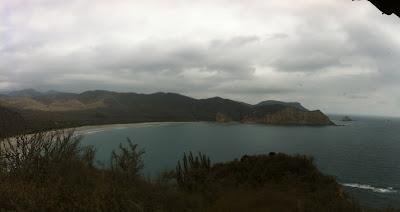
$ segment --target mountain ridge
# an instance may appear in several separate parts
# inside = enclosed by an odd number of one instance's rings
[[[310,111],[302,105],[300,104],[302,103],[296,102],[286,102],[274,100],[265,100],[267,101],[263,101],[255,105],[258,105],[256,106],[267,105],[275,105],[273,104],[284,105],[294,107],[304,111]]]
[[[30,89],[31,97],[24,95],[28,92],[20,92],[22,96],[16,96],[14,91],[11,96],[0,96],[0,105],[18,112],[28,122],[27,126],[34,126],[35,130],[82,126],[87,125],[110,124],[141,122],[178,121],[201,121],[224,122],[231,121],[245,123],[257,123],[271,125],[303,125],[318,126],[335,125],[327,116],[319,111],[309,111],[299,103],[274,101],[266,101],[253,105],[220,97],[197,99],[179,94],[160,92],[149,94],[145,94],[99,90],[86,91],[81,93],[47,92],[40,95]]]
[[[194,100],[207,101],[213,100],[218,101],[222,101],[226,100],[231,101],[238,102],[248,106],[253,106],[253,107],[269,105],[283,105],[297,108],[306,111],[310,111],[298,102],[287,102],[275,100],[268,100],[262,101],[256,104],[251,104],[237,101],[217,96],[214,97],[197,99],[183,95],[178,93],[168,92],[156,92],[147,94],[131,92],[119,92],[104,90],[90,90],[79,93],[66,92],[62,92],[54,90],[50,90],[45,92],[41,92],[34,89],[23,89],[21,90],[17,90],[2,92],[0,93],[0,97],[29,97],[44,103],[49,102],[49,100],[54,100],[59,99],[66,100],[75,98],[79,97],[79,100],[83,100],[88,97],[110,95],[120,94],[129,95],[150,95],[154,96],[165,95],[172,95],[189,98]]]

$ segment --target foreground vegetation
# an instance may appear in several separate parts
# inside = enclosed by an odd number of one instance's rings
[[[333,177],[323,175],[318,171],[310,157],[298,155],[294,156],[272,153],[268,155],[244,156],[239,160],[214,165],[206,155],[188,153],[179,161],[175,170],[165,173],[157,180],[149,180],[140,175],[140,171],[143,167],[142,151],[128,139],[126,145],[121,145],[119,150],[112,153],[109,164],[100,167],[94,162],[95,151],[93,147],[84,147],[80,145],[81,138],[72,131],[52,131],[19,136],[3,140],[0,146],[0,211],[7,211],[365,211],[354,201],[347,197]]]

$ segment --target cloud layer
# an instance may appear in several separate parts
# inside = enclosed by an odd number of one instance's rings
[[[353,113],[377,115],[400,116],[400,75],[397,69],[400,65],[400,18],[383,15],[367,1],[329,0],[324,1],[304,0],[295,6],[291,0],[273,1],[184,1],[177,0],[159,1],[122,1],[76,0],[62,1],[40,0],[15,0],[0,4],[0,90],[31,88],[46,90],[52,89],[78,92],[90,89],[107,89],[119,91],[144,92],[171,91],[198,97],[222,96],[252,103],[268,99],[299,101],[310,108],[318,108],[331,113]]]

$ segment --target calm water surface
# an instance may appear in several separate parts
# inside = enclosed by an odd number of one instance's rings
[[[270,126],[247,124],[222,124],[201,122],[197,123],[185,123],[139,124],[126,127],[112,127],[105,129],[95,129],[83,131],[85,135],[82,143],[95,146],[97,150],[97,159],[101,161],[108,161],[112,150],[116,148],[129,137],[142,148],[146,151],[144,157],[145,165],[144,174],[154,176],[165,170],[173,169],[185,151],[200,151],[208,154],[213,162],[225,161],[240,157],[245,154],[264,154],[272,151],[293,154],[308,154],[314,157],[317,165],[323,173],[336,176],[339,182],[343,184],[348,192],[360,200],[362,204],[377,207],[390,205],[400,207],[400,119],[353,117],[357,121],[351,122],[341,122],[337,116],[330,117],[338,124],[342,124],[346,126],[312,127],[298,127]]]

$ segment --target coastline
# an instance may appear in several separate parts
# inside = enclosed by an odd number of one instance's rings
[[[108,130],[123,129],[135,127],[142,127],[157,126],[166,124],[181,123],[194,123],[192,122],[136,122],[134,123],[114,124],[93,125],[82,126],[74,128],[67,128],[67,130],[69,129],[73,129],[77,134],[82,135],[90,134]]]
[[[224,124],[230,124],[234,123],[239,124],[251,124],[268,126],[272,126],[301,127],[315,127],[338,126],[344,126],[346,125],[337,124],[332,121],[332,125],[321,126],[317,125],[291,124],[265,124],[254,122],[240,122],[234,121],[228,122],[206,121],[157,121],[153,122],[143,122],[121,123],[108,124],[90,125],[83,125],[75,127],[70,127],[50,129],[43,131],[45,132],[49,132],[61,130],[73,130],[76,135],[82,135],[82,136],[99,132],[110,130],[114,130],[130,128],[137,127],[146,127],[164,125],[168,124],[181,123],[193,123],[206,122]],[[6,139],[6,138],[0,138],[0,141]],[[27,134],[30,135],[36,132],[32,132]],[[9,137],[15,137],[15,135]]]
[[[135,122],[131,123],[115,124],[111,124],[91,125],[83,126],[72,128],[66,128],[66,130],[74,130],[76,134],[81,135],[86,135],[104,131],[109,130],[114,130],[130,128],[135,127],[146,127],[163,125],[167,124],[182,123],[191,123],[206,122],[210,122],[208,121],[167,121],[165,122]],[[327,126],[305,125],[299,125],[291,124],[287,125],[277,124],[276,125],[272,124],[264,124],[265,126],[279,126],[300,127],[325,127]],[[247,122],[243,123],[239,122],[229,122],[231,123],[250,124],[263,125],[263,124],[257,123]],[[336,124],[333,122],[334,124],[328,126],[346,126],[344,125],[340,125]],[[211,122],[214,123],[220,123],[218,122]]]

